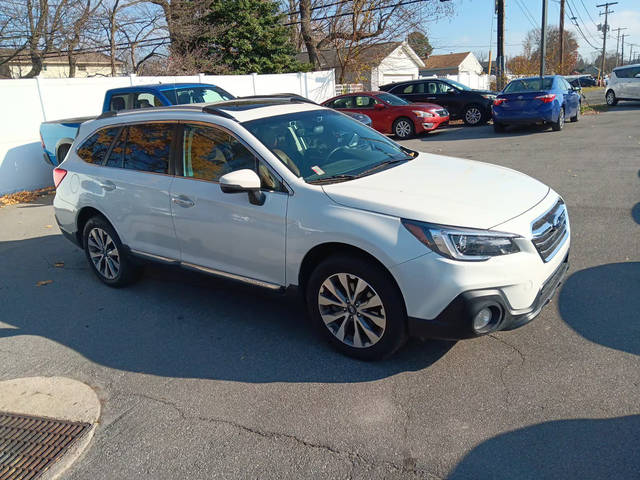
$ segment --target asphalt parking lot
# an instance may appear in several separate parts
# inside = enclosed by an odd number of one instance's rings
[[[73,479],[151,478],[155,479],[204,478],[417,478],[530,479],[640,478],[640,129],[640,103],[626,103],[599,115],[586,116],[561,132],[524,127],[496,135],[491,126],[451,128],[403,142],[416,150],[495,163],[520,170],[543,181],[565,197],[572,226],[571,268],[565,286],[535,321],[520,329],[456,343],[414,340],[388,362],[365,363],[343,357],[318,340],[307,325],[299,302],[220,280],[163,267],[149,267],[140,283],[123,290],[105,288],[88,269],[83,253],[62,238],[54,222],[50,197],[31,204],[0,208],[0,380],[31,376],[66,376],[90,384],[102,400],[102,417],[91,446],[66,475]]]

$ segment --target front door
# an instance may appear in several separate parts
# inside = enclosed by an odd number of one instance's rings
[[[286,213],[289,194],[279,178],[243,144],[227,131],[211,125],[201,124],[187,124],[180,130],[180,148],[177,157],[177,174],[171,189],[171,204],[176,232],[180,244],[181,260],[186,266],[234,275],[276,285],[285,285],[285,255]],[[229,172],[247,168],[256,171],[261,177],[265,201],[262,205],[251,204],[246,193],[222,193],[218,181],[221,176]]]

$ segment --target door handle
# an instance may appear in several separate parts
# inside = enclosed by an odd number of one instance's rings
[[[116,189],[116,184],[111,181],[105,181],[103,182],[99,182],[99,185],[103,190],[108,191],[112,191]]]
[[[195,202],[189,198],[184,195],[180,195],[176,196],[173,196],[171,201],[175,204],[184,208],[189,208],[194,206]]]

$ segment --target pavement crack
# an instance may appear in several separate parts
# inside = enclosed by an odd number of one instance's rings
[[[493,334],[489,334],[488,336],[493,339],[496,340],[506,346],[515,351],[519,356],[521,360],[522,365],[523,364],[525,360],[525,356],[523,352],[518,348],[514,345],[498,337]]]

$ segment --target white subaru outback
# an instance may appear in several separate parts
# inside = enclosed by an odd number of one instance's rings
[[[298,98],[242,98],[212,105],[190,105],[106,114],[82,125],[66,160],[53,172],[57,191],[54,203],[56,219],[64,235],[85,250],[92,271],[107,285],[120,287],[136,279],[142,259],[172,264],[274,290],[299,289],[304,296],[312,322],[343,353],[367,360],[388,356],[402,346],[409,335],[460,340],[518,327],[534,319],[554,294],[567,271],[570,231],[564,200],[544,184],[516,171],[489,164],[411,151],[345,115]]]

